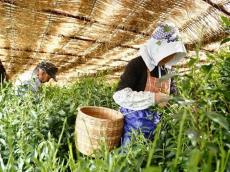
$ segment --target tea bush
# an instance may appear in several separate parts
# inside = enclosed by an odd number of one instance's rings
[[[104,81],[103,76],[82,79],[71,85],[63,87],[44,87],[42,91],[37,95],[30,94],[23,97],[16,97],[11,84],[6,84],[1,87],[0,106],[0,171],[112,171],[165,171],[202,171],[206,172],[215,171],[221,172],[230,171],[230,165],[229,161],[230,151],[230,131],[229,127],[230,115],[229,79],[230,71],[229,65],[230,59],[230,55],[228,50],[224,50],[214,54],[208,54],[207,64],[199,65],[199,56],[192,57],[188,63],[189,71],[183,75],[178,74],[175,78],[177,83],[178,95],[171,100],[167,108],[162,109],[156,106],[152,109],[159,111],[161,115],[161,121],[155,133],[155,139],[152,141],[145,140],[143,136],[134,132],[133,141],[125,148],[118,148],[109,152],[103,144],[100,151],[96,152],[95,157],[88,157],[81,154],[76,150],[73,137],[75,121],[77,113],[77,108],[84,105],[103,106],[118,110],[118,107],[112,99],[112,95],[115,90],[116,84],[110,85]]]

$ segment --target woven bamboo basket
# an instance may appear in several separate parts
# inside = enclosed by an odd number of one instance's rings
[[[102,142],[106,144],[109,149],[110,150],[117,146],[120,142],[121,137],[123,130],[123,116],[120,112],[107,108],[103,107],[85,106],[86,107],[82,107],[78,108],[78,114],[76,119],[75,130],[75,141],[77,149],[82,153],[86,155],[91,155],[94,151],[99,149],[101,146]]]

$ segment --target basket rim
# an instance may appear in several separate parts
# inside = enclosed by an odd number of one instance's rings
[[[94,108],[101,109],[105,109],[116,112],[116,113],[120,114],[118,118],[110,121],[119,121],[124,119],[124,117],[122,113],[118,111],[107,107],[99,106],[80,106],[77,108],[77,112],[78,112],[80,111],[85,117],[97,120],[104,121],[108,121],[108,119],[103,119],[91,116],[86,114],[81,111],[81,109],[86,108]]]

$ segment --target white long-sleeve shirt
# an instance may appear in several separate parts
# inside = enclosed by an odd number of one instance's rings
[[[155,105],[155,93],[150,92],[138,91],[134,91],[130,88],[127,87],[114,93],[113,98],[116,103],[120,106],[128,109],[135,110],[142,110],[148,108],[153,105]]]

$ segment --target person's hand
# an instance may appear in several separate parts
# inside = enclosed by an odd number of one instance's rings
[[[158,106],[162,108],[166,106],[167,106],[168,103],[166,102],[161,102],[163,103],[159,103]]]
[[[166,105],[170,98],[170,96],[166,94],[162,93],[158,92],[160,93],[155,93],[155,103],[161,105],[159,104]]]

